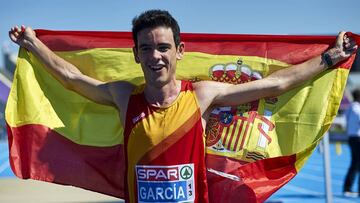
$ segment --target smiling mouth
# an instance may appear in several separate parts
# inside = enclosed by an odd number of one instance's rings
[[[151,65],[153,66],[149,66],[151,70],[156,71],[158,71],[164,68],[164,65]]]

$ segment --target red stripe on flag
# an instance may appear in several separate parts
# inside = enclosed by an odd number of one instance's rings
[[[236,137],[236,140],[234,146],[235,146],[234,151],[239,151],[241,148],[240,149],[238,143],[241,138],[244,139],[245,132],[241,132],[243,131],[243,126],[245,122],[244,120],[240,120],[241,124],[240,122],[240,126],[238,132],[239,136]]]
[[[229,142],[228,147],[227,149],[231,151],[236,151],[235,146],[236,148],[236,145],[232,145],[233,138],[235,137],[239,137],[239,133],[235,134],[235,132],[238,126],[237,125],[237,121],[239,120],[235,120],[233,124],[232,123],[233,127],[232,131],[231,133]],[[232,150],[232,146],[234,146],[233,148]]]
[[[229,149],[229,144],[227,140],[228,140],[229,135],[229,131],[230,127],[229,126],[225,126],[227,127],[224,127],[224,130],[226,128],[225,134],[222,140],[222,142],[225,148],[228,149]]]
[[[213,202],[243,202],[250,203],[263,202],[272,194],[293,178],[297,173],[295,166],[296,159],[296,155],[264,159],[249,163],[242,162],[238,160],[233,159],[210,154],[207,154],[206,159],[206,164],[207,168],[230,175],[239,179],[237,180],[228,178],[212,172],[208,171],[207,175],[209,191],[209,199]]]
[[[31,124],[18,127],[8,127],[9,150],[10,158],[10,164],[14,174],[23,179],[33,179],[80,187],[86,189],[122,198],[124,197],[124,178],[125,162],[123,145],[118,145],[111,147],[98,147],[79,145],[67,139],[55,131],[43,125]]]
[[[317,36],[291,35],[251,35],[229,34],[205,34],[181,33],[181,39],[186,43],[186,52],[199,52],[218,55],[256,56],[279,60],[291,64],[298,64],[318,55],[335,43],[335,36]],[[71,51],[95,48],[132,48],[134,45],[132,38],[132,34],[128,32],[73,31],[62,31],[36,30],[36,33],[40,40],[44,42],[48,47],[54,51]],[[357,41],[360,46],[360,36],[350,33]],[[349,64],[340,64],[348,68]]]

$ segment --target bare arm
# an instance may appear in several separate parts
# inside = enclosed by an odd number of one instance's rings
[[[46,70],[62,84],[66,88],[76,92],[89,99],[95,102],[102,104],[115,106],[115,103],[112,89],[116,89],[121,88],[129,89],[131,85],[124,85],[124,83],[106,83],[89,77],[81,73],[75,66],[68,62],[58,56],[53,52],[36,37],[35,32],[31,28],[22,26],[21,29],[14,27],[9,31],[9,35],[12,41],[25,48],[37,56],[40,60],[45,66]]]
[[[296,65],[275,72],[263,79],[242,84],[234,85],[222,83],[206,81],[197,83],[194,85],[203,113],[208,108],[213,105],[218,106],[226,105],[225,106],[237,105],[256,100],[260,98],[270,97],[279,95],[301,84],[327,69],[329,65],[334,64],[346,59],[355,51],[357,47],[354,41],[346,36],[345,32],[341,32],[337,39],[335,47],[330,49],[325,53],[328,57],[326,62],[323,56],[318,56],[307,61],[301,64]]]

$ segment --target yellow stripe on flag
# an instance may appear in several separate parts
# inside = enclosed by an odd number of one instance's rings
[[[12,127],[16,127],[28,124],[40,124],[48,127],[58,132],[74,142],[79,144],[93,146],[112,146],[123,143],[122,129],[116,109],[108,106],[100,105],[90,101],[74,92],[67,90],[56,80],[48,74],[41,63],[30,53],[21,48],[16,74],[19,80],[14,80],[13,88],[17,88],[16,92],[12,91],[7,104],[7,110],[6,115],[8,124]],[[134,61],[131,48],[97,48],[85,50],[62,52],[57,52],[58,55],[75,65],[82,73],[100,80],[105,81],[125,80],[137,85],[143,82],[142,70]],[[214,55],[194,52],[186,53],[185,59],[180,62],[178,69],[178,79],[191,79],[195,77],[209,80],[209,69],[215,64],[221,64],[236,63],[239,58],[238,56],[218,55]],[[255,70],[269,72],[267,68],[278,69],[288,65],[279,61],[255,57],[244,56],[240,58],[246,65],[251,65]],[[27,98],[26,105],[17,99],[18,95],[25,96],[22,98]],[[21,85],[16,82],[21,80]],[[269,65],[265,66],[266,61]]]

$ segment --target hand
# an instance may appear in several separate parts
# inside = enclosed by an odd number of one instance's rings
[[[337,63],[346,59],[352,55],[356,50],[358,47],[356,44],[355,40],[345,34],[347,33],[343,31],[339,33],[339,35],[337,37],[335,46],[324,53],[324,57],[326,55],[328,55],[330,62],[330,66],[333,65],[337,64]],[[329,62],[324,61],[327,62],[325,63],[329,65]]]
[[[28,27],[26,27],[22,25],[20,29],[18,26],[12,27],[10,31],[9,32],[9,36],[11,40],[20,46],[24,47],[28,49],[31,44],[36,37],[36,35],[32,28]]]

